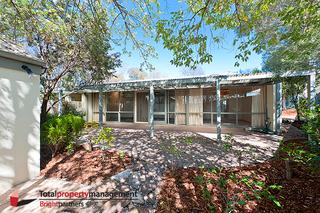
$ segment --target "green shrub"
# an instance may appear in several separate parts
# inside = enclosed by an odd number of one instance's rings
[[[95,144],[100,144],[105,145],[109,147],[111,146],[115,139],[115,138],[112,134],[112,128],[102,128],[98,136],[94,141]]]
[[[185,139],[185,143],[189,145],[191,145],[193,142],[193,138],[191,137],[186,137]]]
[[[306,156],[307,161],[306,163],[310,164],[312,168],[316,170],[320,170],[320,105],[318,104],[311,104],[308,100],[304,99],[299,103],[300,112],[301,111],[302,116],[305,121],[306,122],[302,125],[302,129],[303,129],[305,133],[309,135],[309,140],[307,144],[305,145],[309,148],[303,152],[303,156]]]
[[[74,148],[74,141],[80,134],[84,126],[84,121],[82,117],[69,114],[68,115],[56,116],[50,116],[46,122],[42,126],[42,142],[47,144],[51,151],[52,156],[55,156],[56,154],[65,150],[72,152]]]
[[[82,117],[85,116],[85,113],[81,111],[80,111],[73,105],[69,102],[65,101],[62,104],[62,114],[60,115],[66,115],[70,114]]]

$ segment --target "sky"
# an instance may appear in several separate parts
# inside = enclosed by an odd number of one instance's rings
[[[234,65],[236,61],[235,56],[237,53],[237,48],[233,45],[233,41],[236,34],[232,31],[222,30],[218,32],[223,39],[221,44],[213,46],[211,49],[211,53],[213,56],[213,62],[209,64],[204,64],[199,66],[203,69],[205,74],[218,74],[235,73],[240,71],[238,70],[245,70],[257,68],[261,68],[262,56],[254,53],[252,54],[247,62],[240,62],[240,67],[235,67]],[[137,37],[140,39],[145,41],[153,46],[158,54],[158,58],[150,58],[150,62],[154,67],[156,72],[160,72],[162,77],[174,77],[181,76],[181,67],[177,67],[171,64],[170,61],[173,57],[171,52],[163,47],[162,43],[157,43],[149,38],[145,38],[137,32]],[[136,67],[140,67],[141,62],[143,61],[135,49],[130,56],[122,54],[121,58],[123,62],[122,67],[117,70],[124,72],[129,69]],[[182,4],[174,1],[170,1],[170,5],[167,1],[160,1],[161,9],[162,13],[161,18],[169,18],[169,11],[175,11],[180,8],[184,8]],[[121,47],[115,47],[115,51],[120,51]]]

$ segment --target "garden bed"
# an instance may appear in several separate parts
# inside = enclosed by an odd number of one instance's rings
[[[101,150],[87,151],[82,149],[78,149],[72,154],[68,155],[67,153],[63,153],[58,155],[51,160],[41,172],[41,175],[47,178],[61,178],[65,179],[69,181],[73,181],[84,184],[100,184],[102,183],[112,176],[126,169],[131,163],[131,158],[126,154],[122,155],[115,151]]]
[[[171,170],[166,172],[161,185],[157,209],[158,212],[174,212],[178,211],[182,212],[186,211],[191,212],[225,212],[226,209],[233,209],[237,212],[315,212],[320,209],[320,175],[312,174],[310,170],[305,166],[293,162],[291,166],[292,172],[292,177],[289,181],[285,177],[286,173],[284,160],[278,159],[272,159],[262,163],[240,167],[235,167],[221,170],[215,169],[184,168]]]

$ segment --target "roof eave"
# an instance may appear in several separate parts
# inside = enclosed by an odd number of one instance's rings
[[[6,58],[14,60],[19,61],[33,65],[39,66],[41,67],[45,67],[46,65],[43,61],[34,59],[32,58],[21,55],[16,54],[9,52],[1,50],[0,51],[0,56]]]

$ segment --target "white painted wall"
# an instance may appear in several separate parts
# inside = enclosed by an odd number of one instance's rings
[[[276,110],[275,106],[276,102],[275,95],[275,85],[273,84],[271,85],[267,85],[267,112],[270,124],[270,127],[272,131],[275,131],[276,129]]]
[[[38,175],[40,171],[40,102],[39,98],[40,90],[40,79],[39,75],[34,74],[30,76],[20,68],[24,64],[36,73],[40,73],[40,67],[34,66],[16,61],[3,58],[0,58],[0,194],[5,192],[13,186],[28,180]]]

